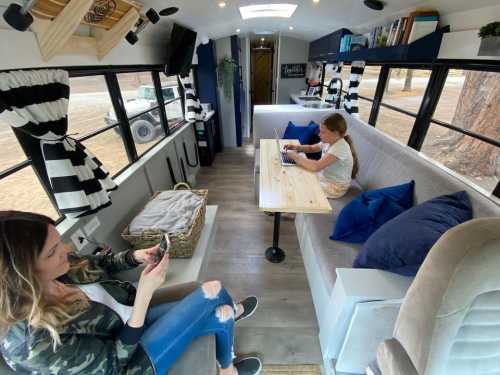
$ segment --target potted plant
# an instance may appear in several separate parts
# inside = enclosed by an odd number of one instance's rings
[[[492,22],[482,27],[479,32],[479,37],[481,37],[481,43],[479,51],[477,56],[500,56],[500,22]]]
[[[236,71],[238,67],[235,61],[226,55],[225,57],[220,60],[217,67],[218,83],[219,87],[223,88],[224,95],[228,100],[231,99],[232,89],[233,89],[234,77]]]

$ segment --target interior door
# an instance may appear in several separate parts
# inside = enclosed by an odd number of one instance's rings
[[[255,48],[252,49],[251,58],[252,99],[252,105],[267,104],[272,104],[272,86],[273,78],[272,74],[273,70],[273,53],[272,49],[263,49]]]

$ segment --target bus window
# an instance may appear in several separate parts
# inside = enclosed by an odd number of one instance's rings
[[[500,172],[500,127],[500,73],[494,72],[462,70],[451,69],[449,73],[441,96],[423,146],[422,152],[447,167],[460,174],[489,192],[493,191],[499,180]],[[472,136],[461,133],[460,130],[471,132]],[[487,139],[474,138],[474,133]],[[447,124],[458,129],[446,128]]]

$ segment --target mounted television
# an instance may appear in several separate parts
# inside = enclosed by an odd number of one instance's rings
[[[193,55],[195,49],[197,33],[178,24],[174,23],[170,40],[170,46],[165,70],[167,75],[179,75],[183,76],[188,74],[192,64]]]

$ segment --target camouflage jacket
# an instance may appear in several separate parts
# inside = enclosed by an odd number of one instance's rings
[[[0,349],[7,363],[18,373],[26,373],[40,375],[95,374],[139,375],[154,375],[155,371],[147,356],[138,343],[142,330],[129,327],[123,323],[118,314],[105,305],[90,301],[90,307],[75,319],[59,330],[62,344],[54,350],[52,339],[45,329],[34,329],[28,325],[26,321],[20,321],[13,325],[1,343]],[[132,284],[112,279],[111,274],[138,266],[128,250],[120,253],[112,253],[79,257],[75,255],[70,258],[70,262],[88,261],[90,272],[79,272],[71,271],[59,279],[66,284],[83,284],[99,282],[118,302],[132,306],[135,296],[135,288]]]

